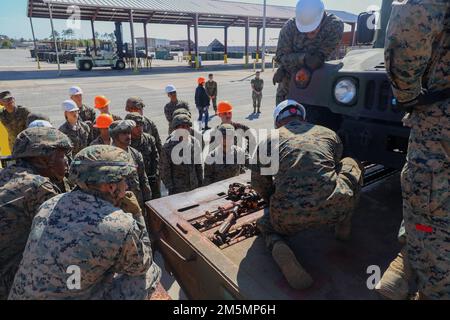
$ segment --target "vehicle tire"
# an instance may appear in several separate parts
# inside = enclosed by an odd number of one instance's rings
[[[93,67],[93,65],[91,61],[84,61],[82,62],[81,63],[81,64],[83,68],[84,71],[91,71]]]
[[[126,66],[125,62],[122,60],[118,60],[116,63],[115,69],[118,70],[124,70]]]

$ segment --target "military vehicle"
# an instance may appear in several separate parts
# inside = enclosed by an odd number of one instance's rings
[[[75,61],[77,68],[81,71],[89,71],[93,68],[100,67],[110,67],[115,70],[121,70],[125,69],[126,65],[123,59],[116,54],[112,53],[107,53],[109,54],[105,54],[98,56],[85,56],[75,57]]]
[[[392,105],[393,97],[390,83],[387,77],[384,61],[384,42],[387,25],[392,7],[392,0],[383,0],[383,5],[380,13],[363,13],[359,15],[358,21],[356,42],[361,45],[373,44],[373,48],[352,50],[341,60],[327,62],[325,66],[313,73],[309,84],[306,88],[302,88],[302,84],[297,76],[292,79],[289,97],[298,101],[306,106],[308,113],[308,121],[326,126],[338,132],[345,146],[346,154],[361,160],[379,164],[393,168],[400,168],[404,163],[408,143],[409,129],[404,127],[401,121],[404,115],[398,108]],[[374,18],[380,16],[379,28],[375,27]]]

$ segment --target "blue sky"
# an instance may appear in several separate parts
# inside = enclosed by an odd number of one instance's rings
[[[0,34],[4,34],[11,37],[18,37],[31,38],[31,32],[29,20],[26,15],[27,0],[1,0],[2,9],[0,15]],[[354,13],[356,14],[366,10],[370,5],[381,5],[381,0],[324,0],[325,4],[328,9],[342,10]],[[186,26],[149,25],[149,37],[153,37],[174,40],[186,38]],[[200,29],[199,33],[200,41],[200,45],[208,45],[214,38],[223,39],[223,31],[211,29]],[[48,37],[51,33],[50,24],[49,20],[43,19],[34,19],[34,25],[37,38]],[[229,35],[229,46],[244,44],[244,32],[242,28],[231,28]],[[95,29],[100,33],[113,32],[114,26],[112,23],[106,23],[98,22]],[[90,23],[83,22],[81,30],[77,31],[77,37],[89,38],[91,35]],[[268,4],[295,6],[297,0],[268,0]],[[267,36],[269,44],[273,44],[275,40],[278,36],[279,30],[269,30]],[[55,28],[59,31],[66,29],[65,21],[55,20]],[[125,41],[129,41],[130,37],[129,25],[124,24],[124,35]],[[135,27],[135,37],[143,36],[143,32],[141,24]],[[256,31],[252,29],[250,34],[251,44],[255,44],[256,40]],[[262,0],[244,0],[241,2],[262,3]]]

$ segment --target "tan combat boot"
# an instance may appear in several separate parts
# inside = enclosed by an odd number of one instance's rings
[[[346,241],[350,240],[351,235],[352,223],[352,218],[353,214],[349,214],[343,221],[335,225],[335,238],[338,240],[342,241]]]
[[[412,276],[412,271],[408,261],[406,247],[404,247],[398,255],[396,259],[392,261],[389,267],[383,275],[379,283],[376,285],[375,290],[384,297],[391,300],[404,300],[408,299],[409,293],[409,280]]]
[[[302,290],[308,288],[313,284],[313,280],[311,276],[305,271],[298,261],[294,253],[285,242],[281,241],[277,241],[274,245],[272,250],[272,254],[273,258],[281,270],[284,276],[288,282],[291,287],[298,290]]]

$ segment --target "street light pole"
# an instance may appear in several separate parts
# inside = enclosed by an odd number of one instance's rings
[[[266,0],[264,0],[264,4],[263,25],[263,29],[262,38],[263,36],[262,43],[262,69],[261,69],[263,73],[265,71],[266,45],[266,27],[267,9]]]

